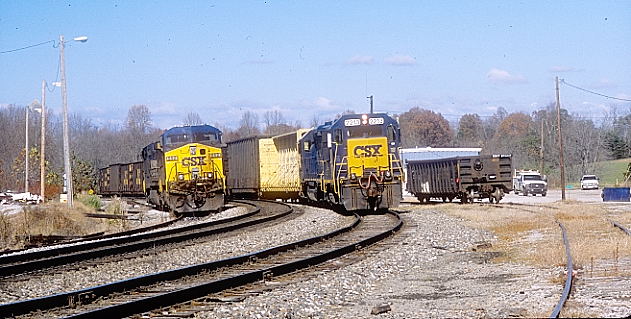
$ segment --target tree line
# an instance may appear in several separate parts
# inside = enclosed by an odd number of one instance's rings
[[[483,116],[473,113],[462,115],[457,122],[450,122],[440,113],[414,106],[406,112],[394,116],[400,121],[403,147],[481,147],[483,154],[512,154],[515,168],[526,169],[540,169],[555,181],[559,164],[558,129],[556,108],[553,102],[545,108],[528,113],[521,112],[509,113],[501,107],[491,116]],[[73,165],[73,180],[76,191],[86,191],[95,188],[97,169],[116,163],[123,163],[141,160],[140,153],[143,147],[157,140],[163,129],[155,127],[149,107],[145,105],[134,105],[129,108],[125,122],[119,125],[109,124],[97,125],[89,118],[73,113],[69,118],[71,158]],[[568,179],[575,179],[586,173],[598,172],[597,161],[631,157],[631,106],[624,112],[607,114],[598,122],[561,110],[561,123]],[[29,159],[29,191],[39,194],[39,160],[41,118],[38,113],[31,111],[29,123],[29,150],[25,150],[25,131],[26,107],[13,105],[0,108],[0,150],[0,190],[23,190],[25,162],[27,154]],[[278,135],[303,127],[300,122],[291,122],[284,118],[282,112],[275,110],[260,114],[250,111],[242,113],[238,128],[232,128],[219,123],[209,123],[224,131],[224,143],[255,135]],[[49,110],[46,117],[46,175],[47,193],[50,197],[61,190],[63,170],[62,116]],[[196,112],[185,114],[181,125],[193,125],[204,124],[202,117]],[[315,116],[307,126],[313,127],[323,123]],[[356,112],[347,109],[334,117]]]

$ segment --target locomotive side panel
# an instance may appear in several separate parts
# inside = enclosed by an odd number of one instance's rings
[[[162,205],[159,197],[159,193],[164,191],[165,170],[164,167],[164,153],[163,153],[159,142],[155,142],[146,146],[142,151],[142,156],[143,160],[142,164],[144,193],[149,203],[161,207]]]

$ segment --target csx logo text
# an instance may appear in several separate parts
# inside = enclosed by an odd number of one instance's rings
[[[185,166],[190,166],[205,165],[204,157],[200,156],[198,157],[186,157],[182,159],[182,165]]]
[[[358,158],[361,157],[373,157],[382,156],[382,155],[379,150],[383,146],[381,145],[359,145],[354,148],[353,152],[354,156]]]

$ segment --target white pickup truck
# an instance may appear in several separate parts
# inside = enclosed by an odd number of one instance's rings
[[[546,177],[541,175],[538,171],[530,170],[515,170],[513,177],[513,189],[515,194],[523,194],[525,197],[532,193],[535,197],[537,193],[545,197],[547,194],[547,184]]]
[[[583,175],[581,178],[580,182],[582,191],[583,190],[590,189],[598,189],[599,187],[599,181],[597,176],[595,175]]]

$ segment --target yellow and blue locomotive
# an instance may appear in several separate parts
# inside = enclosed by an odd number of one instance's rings
[[[178,214],[191,212],[220,210],[224,203],[224,189],[225,181],[223,170],[221,143],[222,134],[220,130],[210,125],[200,125],[170,128],[162,134],[159,141],[148,145],[142,151],[145,194],[149,202],[161,208],[168,209]]]
[[[300,176],[302,186],[301,195],[313,201],[327,201],[335,205],[343,206],[347,210],[355,210],[368,209],[373,210],[397,207],[401,199],[403,172],[399,155],[400,133],[398,122],[386,114],[351,114],[345,115],[333,122],[328,122],[312,130],[301,139],[299,144],[301,161]]]

